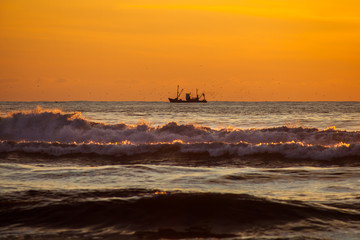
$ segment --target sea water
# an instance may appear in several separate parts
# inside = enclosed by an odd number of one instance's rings
[[[206,103],[128,102],[0,102],[0,239],[206,239],[210,238],[245,239],[359,239],[360,233],[360,102],[212,102]]]

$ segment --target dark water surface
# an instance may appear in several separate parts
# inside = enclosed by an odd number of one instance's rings
[[[360,239],[360,102],[211,102],[207,104],[174,104],[159,102],[0,102],[0,239],[212,239]]]

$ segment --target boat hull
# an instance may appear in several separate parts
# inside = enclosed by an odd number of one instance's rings
[[[207,101],[206,100],[202,100],[194,99],[186,100],[178,99],[168,98],[169,100],[169,102],[174,103],[207,103]]]

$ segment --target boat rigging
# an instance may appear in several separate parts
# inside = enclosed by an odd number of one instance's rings
[[[186,98],[185,100],[181,99],[180,100],[180,96],[184,89],[181,89],[180,93],[179,90],[179,84],[177,87],[177,93],[176,98],[168,98],[171,103],[207,103],[207,101],[205,97],[205,93],[203,91],[203,93],[199,95],[198,93],[198,89],[196,89],[196,97],[192,97],[191,95],[191,91],[190,93],[186,93]]]

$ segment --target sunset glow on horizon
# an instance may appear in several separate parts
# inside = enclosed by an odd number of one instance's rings
[[[0,101],[61,101],[82,100],[105,101],[167,101],[167,97],[175,97],[177,84],[187,91],[204,90],[208,101],[360,101],[360,2],[353,0],[336,1],[284,0],[169,1],[161,0],[156,2],[145,0],[122,1],[110,0],[103,1],[85,0],[72,1],[64,0],[53,0],[15,1],[5,0],[0,2]]]

